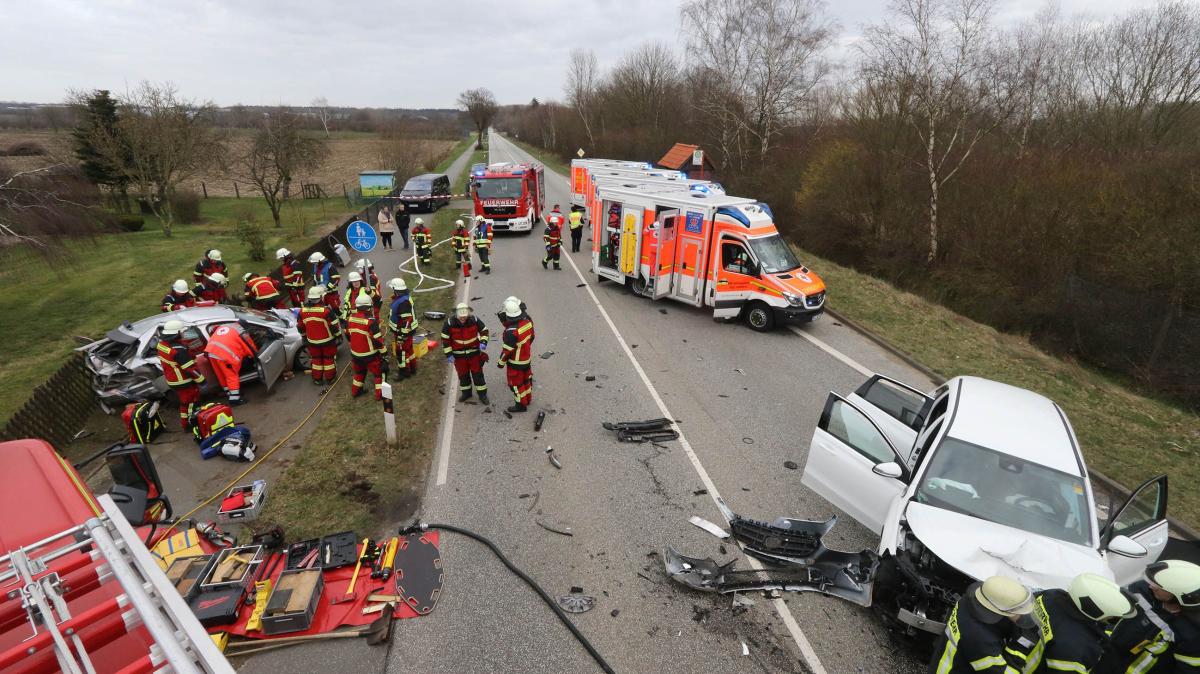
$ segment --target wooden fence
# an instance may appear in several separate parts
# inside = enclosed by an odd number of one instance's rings
[[[35,388],[29,399],[9,420],[0,433],[0,440],[31,438],[41,438],[61,449],[66,446],[83,426],[90,414],[96,410],[97,403],[92,387],[91,377],[84,363],[84,355],[74,351],[64,365],[44,383]]]

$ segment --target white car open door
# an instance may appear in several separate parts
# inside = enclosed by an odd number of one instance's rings
[[[260,378],[267,390],[271,391],[273,387],[282,374],[287,364],[287,357],[282,338],[273,338],[261,349],[256,360],[255,366]]]
[[[895,447],[907,458],[918,433],[922,428],[932,401],[931,397],[902,382],[876,373],[846,398],[868,414]]]
[[[882,532],[885,518],[891,504],[905,489],[910,474],[901,456],[877,424],[859,407],[835,393],[830,393],[818,425],[814,431],[803,476],[802,483],[876,533]]]
[[[1166,517],[1168,482],[1166,474],[1145,481],[1114,514],[1102,530],[1101,543],[1105,547],[1109,565],[1118,584],[1124,586],[1142,577],[1146,566],[1158,560],[1168,541],[1168,521]],[[1138,545],[1130,546],[1123,538],[1130,539]]]

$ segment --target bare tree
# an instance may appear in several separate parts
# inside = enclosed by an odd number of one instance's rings
[[[667,111],[679,100],[678,89],[681,84],[678,63],[668,47],[659,42],[650,42],[642,45],[625,55],[610,74],[610,86],[614,89],[626,115],[640,125],[648,126],[656,131],[664,124]]]
[[[74,235],[90,234],[96,229],[96,218],[92,208],[98,203],[98,193],[74,166],[63,162],[57,162],[21,171],[12,171],[0,164],[0,242],[8,241],[31,245],[45,255],[61,250],[59,244],[63,238]]]
[[[310,105],[313,109],[324,130],[327,137],[330,135],[329,127],[329,123],[331,115],[327,97],[321,96],[313,99]]]
[[[492,92],[485,88],[477,88],[462,92],[457,99],[458,105],[465,109],[477,131],[478,137],[476,149],[483,149],[482,140],[483,134],[489,127],[498,110],[498,104]]]
[[[863,79],[892,85],[888,89],[904,99],[895,106],[921,141],[922,152],[915,162],[926,173],[928,188],[928,231],[926,257],[930,265],[937,260],[940,239],[938,213],[942,188],[959,172],[980,141],[1006,120],[1014,100],[1013,91],[1001,85],[1002,65],[988,29],[994,0],[894,0],[889,9],[894,21],[868,28],[863,45]]]
[[[258,188],[271,211],[275,226],[281,226],[280,213],[284,203],[289,198],[291,182],[299,175],[317,169],[328,155],[328,149],[325,140],[305,133],[302,129],[302,119],[289,108],[278,108],[270,112],[263,113],[261,123],[245,153],[235,159],[231,172]]]
[[[576,110],[583,124],[590,148],[594,148],[596,144],[593,121],[598,113],[598,94],[600,77],[596,58],[592,50],[578,49],[571,50],[567,75],[566,92],[567,104]]]
[[[822,55],[831,42],[833,25],[821,16],[823,5],[817,0],[691,0],[680,9],[689,52],[696,66],[693,77],[703,87],[704,95],[693,98],[692,103],[698,110],[714,119],[721,131],[721,151],[740,168],[744,168],[743,137],[753,144],[759,159],[765,159],[773,142],[781,134],[798,123],[811,108],[814,90],[826,77],[831,68]]]

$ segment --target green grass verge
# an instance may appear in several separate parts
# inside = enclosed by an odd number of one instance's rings
[[[944,377],[978,375],[1036,391],[1057,402],[1067,414],[1075,430],[1089,466],[1130,488],[1159,473],[1168,473],[1172,484],[1170,514],[1191,526],[1200,524],[1200,416],[1174,405],[1136,394],[1105,374],[1044,353],[1022,337],[1001,333],[910,293],[904,292],[878,279],[808,253],[800,255],[829,285],[829,307],[869,330]]]
[[[456,143],[448,150],[446,155],[433,171],[436,173],[443,173],[447,172],[452,163],[474,143],[474,136],[472,135],[460,140]]]
[[[283,227],[274,228],[265,202],[261,199],[214,198],[201,201],[201,224],[174,226],[172,238],[164,237],[155,218],[148,218],[142,232],[102,234],[94,238],[71,241],[66,246],[67,257],[50,261],[24,247],[0,248],[0,315],[5,316],[0,322],[0,420],[7,420],[28,398],[33,388],[45,381],[62,364],[76,345],[72,335],[99,337],[123,320],[137,320],[158,312],[160,300],[175,279],[183,278],[191,282],[191,270],[207,248],[220,248],[231,271],[231,284],[240,293],[240,276],[248,271],[266,271],[274,267],[273,251],[280,246],[302,248],[310,244],[316,227],[328,221],[342,219],[350,212],[343,198],[288,202],[282,211]],[[238,212],[248,210],[265,227],[267,260],[252,263],[245,247],[233,233]]]
[[[488,163],[488,151],[486,148],[482,150],[474,150],[466,165],[461,177],[454,187],[453,192],[457,194],[467,194],[470,177],[470,167],[477,163]]]
[[[385,441],[381,406],[367,395],[352,400],[349,393],[351,374],[346,372],[326,403],[322,417],[297,456],[274,486],[257,528],[277,524],[285,529],[290,540],[300,540],[347,529],[372,537],[381,524],[405,516],[420,498],[445,397],[447,370],[439,348],[419,361],[417,377],[392,384],[399,444],[391,448]],[[456,288],[415,294],[415,312],[420,325],[418,332],[429,332],[436,338],[442,323],[424,318],[421,314],[428,310],[450,311]],[[436,214],[431,224],[435,241],[448,237],[459,211],[445,207]],[[434,273],[445,278],[458,278],[448,244],[434,249]],[[339,359],[340,368],[349,365],[345,356]]]

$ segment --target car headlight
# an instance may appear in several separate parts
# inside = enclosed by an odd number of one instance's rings
[[[804,300],[804,296],[786,292],[785,291],[784,296],[791,306],[802,306]]]

